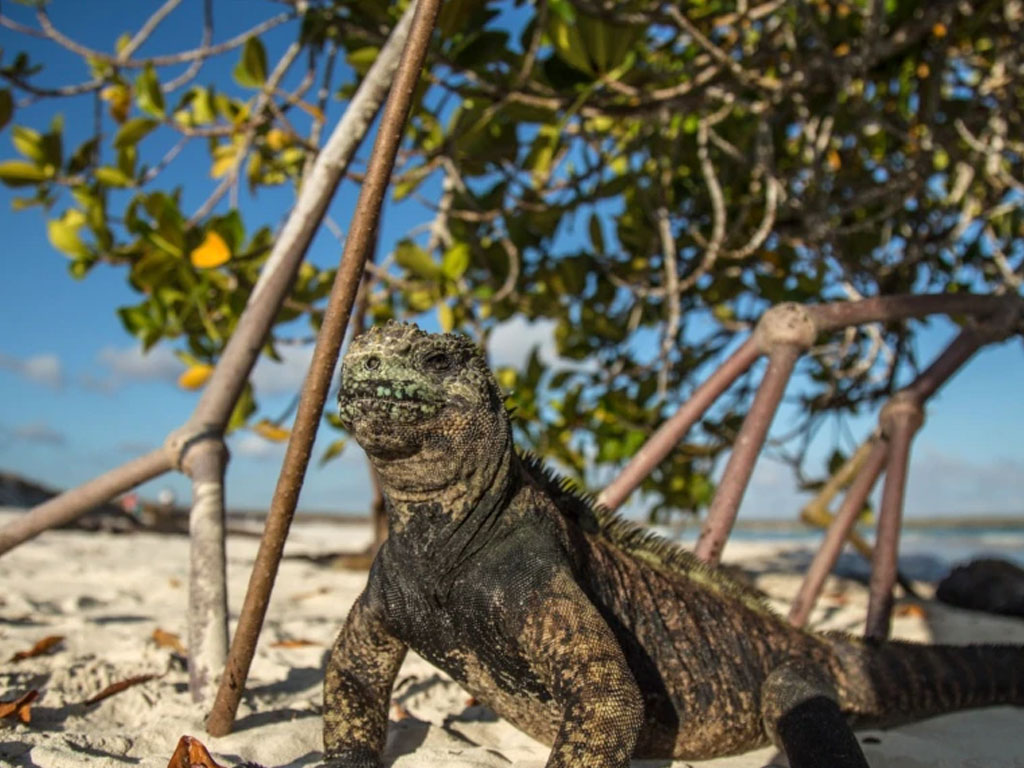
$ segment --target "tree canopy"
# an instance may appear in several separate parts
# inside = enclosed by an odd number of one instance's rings
[[[363,308],[368,320],[428,317],[444,330],[462,329],[486,345],[493,330],[512,317],[546,321],[552,326],[559,360],[533,355],[523,370],[500,370],[526,444],[579,476],[624,462],[769,305],[924,291],[1020,292],[1024,267],[1024,6],[1019,2],[876,0],[833,2],[710,0],[680,4],[637,0],[450,0],[445,4],[393,181],[394,198],[419,201],[423,221],[370,269]],[[320,144],[329,100],[349,98],[407,4],[367,0],[255,3],[252,28],[215,43],[212,0],[204,0],[198,48],[158,56],[138,53],[155,26],[179,4],[168,0],[140,30],[122,36],[112,51],[91,50],[54,25],[40,2],[32,25],[1,15],[0,23],[20,34],[44,37],[83,58],[91,75],[84,82],[52,84],[43,63],[9,50],[0,58],[0,126],[7,123],[17,156],[0,162],[0,182],[23,189],[18,207],[43,206],[50,242],[68,258],[72,276],[83,279],[98,261],[125,268],[140,301],[117,310],[126,329],[146,347],[168,340],[190,366],[182,385],[199,386],[236,323],[268,253],[273,231],[247,227],[238,208],[239,187],[299,186]],[[890,393],[913,364],[913,328],[899,323],[823,338],[802,364],[808,381],[795,455],[822,418],[855,411]],[[714,460],[729,446],[751,393],[742,383],[645,482],[654,513],[703,508],[712,497]],[[301,320],[316,330],[335,270],[304,264],[266,353]],[[182,210],[181,189],[163,184],[162,172],[194,141],[207,146],[211,189],[198,210]],[[91,136],[72,147],[59,115],[64,98],[91,98],[98,108]],[[261,417],[251,389],[236,409],[235,427],[250,423],[271,440],[287,435],[285,423]],[[198,84],[206,62],[230,55],[235,61],[232,83]],[[40,100],[52,102],[55,117],[48,126],[20,124],[19,105]],[[278,61],[269,61],[263,39],[280,25],[296,32]],[[281,86],[292,69],[303,72],[293,87]]]

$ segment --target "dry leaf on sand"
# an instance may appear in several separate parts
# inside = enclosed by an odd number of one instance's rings
[[[300,638],[294,638],[277,641],[271,644],[271,647],[280,648],[294,648],[314,646],[319,645],[319,644],[309,640]]]
[[[186,649],[182,643],[179,635],[162,629],[158,627],[153,631],[152,638],[158,647],[169,648],[182,655],[186,655]]]
[[[83,702],[87,706],[95,704],[107,698],[134,686],[148,681],[153,679],[158,676],[154,674],[147,674],[132,677],[113,683],[109,685],[98,693]]]
[[[0,719],[11,717],[15,717],[23,723],[28,724],[31,719],[30,704],[38,697],[39,693],[37,690],[33,689],[14,700],[10,701],[0,701]]]
[[[168,768],[224,768],[213,759],[204,745],[198,740],[189,736],[182,736],[168,764]]]
[[[25,651],[16,652],[9,661],[15,662],[45,654],[53,650],[63,641],[64,637],[59,635],[55,635],[45,637],[39,641],[31,648]]]

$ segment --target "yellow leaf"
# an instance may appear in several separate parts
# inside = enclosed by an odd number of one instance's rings
[[[178,380],[179,387],[189,390],[195,390],[202,387],[213,372],[213,366],[206,364],[196,364],[191,366],[182,373]]]
[[[946,26],[940,22],[934,25],[932,29],[932,34],[938,38],[942,38],[946,36],[948,31]]]
[[[827,162],[830,169],[834,172],[840,170],[842,163],[841,157],[838,151],[834,149],[830,149],[827,154]]]
[[[266,439],[273,442],[281,442],[288,439],[291,430],[272,423],[264,418],[253,426],[254,431],[261,436]]]
[[[198,268],[215,268],[225,263],[231,258],[231,252],[224,240],[215,231],[209,231],[200,245],[191,252],[190,257],[192,264]]]
[[[836,57],[844,57],[850,54],[851,49],[849,44],[845,43],[841,43],[835,47],[833,52]]]
[[[219,178],[230,172],[235,166],[238,160],[238,155],[232,151],[232,153],[223,155],[217,158],[212,164],[210,172],[211,178]]]
[[[454,313],[451,307],[447,304],[442,302],[437,307],[439,325],[443,333],[447,333],[453,330],[455,323]]]
[[[496,377],[500,386],[505,390],[510,390],[514,388],[517,380],[517,376],[516,369],[505,367],[499,369],[496,374]]]
[[[265,139],[267,146],[274,151],[278,151],[284,148],[290,144],[290,136],[280,129],[274,128],[267,132]]]

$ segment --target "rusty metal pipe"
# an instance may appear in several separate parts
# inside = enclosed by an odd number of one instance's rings
[[[277,485],[218,693],[207,723],[210,735],[221,736],[230,732],[255,650],[288,531],[299,495],[326,397],[367,257],[373,245],[382,205],[414,92],[418,82],[440,5],[440,0],[418,0],[412,26],[381,122],[354,214],[303,390],[281,473]]]

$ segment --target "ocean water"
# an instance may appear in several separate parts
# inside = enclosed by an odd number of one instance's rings
[[[1024,528],[1018,526],[1008,527],[951,527],[907,528],[901,532],[899,548],[899,566],[901,573],[914,580],[935,582],[944,578],[954,566],[979,558],[996,558],[1010,561],[1024,568]],[[786,565],[798,570],[806,567],[822,542],[823,532],[810,529],[751,530],[739,528],[730,537],[737,541],[771,541],[787,545]],[[870,564],[848,546],[837,563],[835,572],[840,575],[861,579],[867,578],[870,572]],[[668,530],[661,531],[689,547],[696,543],[697,529],[687,529],[681,533]],[[872,533],[867,531],[864,538],[872,540]]]

